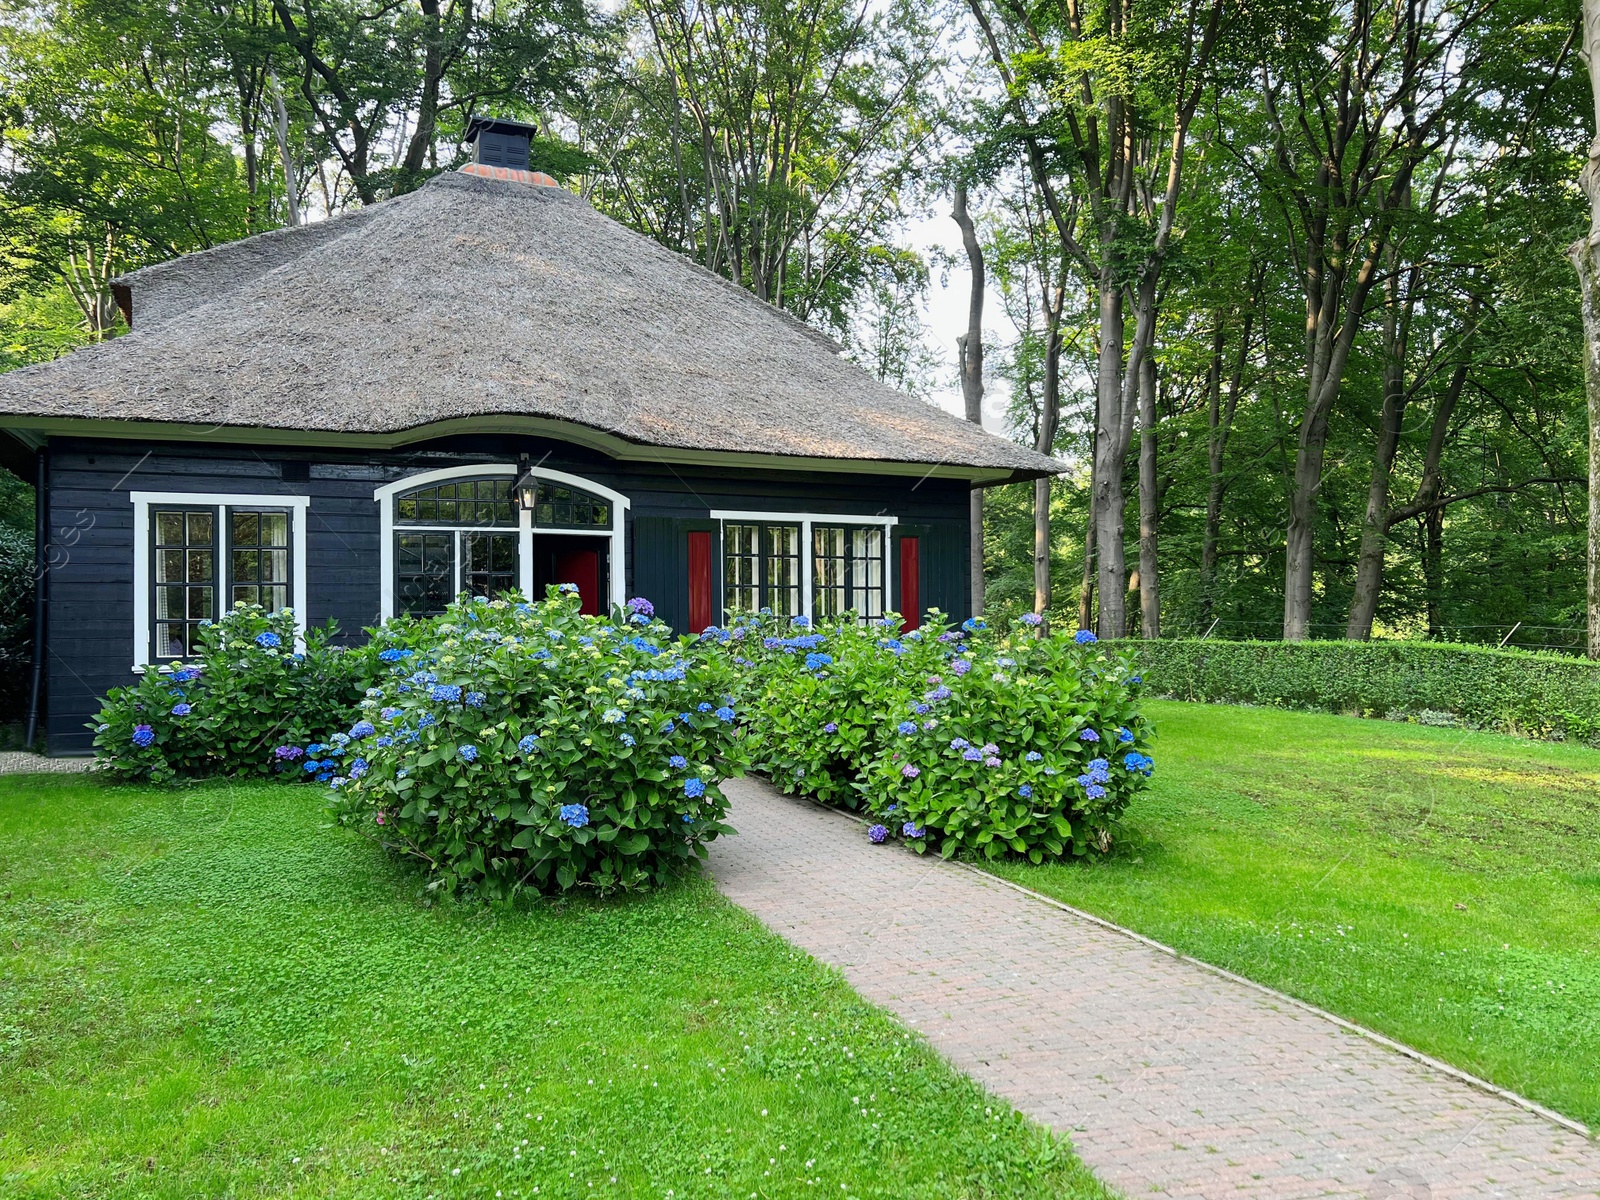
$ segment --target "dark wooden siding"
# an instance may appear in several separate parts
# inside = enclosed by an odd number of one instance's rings
[[[488,462],[516,462],[523,453],[542,465],[591,479],[630,497],[625,543],[626,594],[647,596],[675,629],[687,627],[687,533],[716,527],[707,514],[716,509],[893,516],[922,535],[922,603],[965,617],[967,586],[967,485],[958,481],[814,472],[777,472],[623,464],[584,448],[540,439],[452,438],[399,453],[365,454],[61,439],[51,443],[48,731],[51,753],[84,753],[90,749],[89,722],[106,690],[133,680],[133,491],[310,496],[307,530],[307,619],[314,625],[336,620],[343,640],[354,641],[380,617],[380,518],[374,488],[420,470]],[[723,567],[719,552],[712,557],[719,617]]]

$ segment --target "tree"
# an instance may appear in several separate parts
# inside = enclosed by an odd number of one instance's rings
[[[957,338],[959,374],[967,421],[983,426],[984,369],[983,314],[987,284],[984,259],[975,226],[968,211],[968,191],[966,182],[956,182],[952,218],[960,229],[969,272],[969,297],[967,330]],[[984,612],[984,502],[982,489],[974,486],[971,490],[969,532],[969,569],[972,581],[970,602],[973,616]]]
[[[1586,646],[1589,657],[1600,658],[1600,486],[1595,486],[1600,477],[1600,70],[1595,56],[1600,53],[1600,0],[1582,0],[1582,54],[1590,77],[1595,127],[1579,182],[1590,205],[1589,232],[1570,246],[1566,252],[1579,278],[1583,318],[1585,383],[1588,414],[1588,476],[1590,481],[1588,510]]]

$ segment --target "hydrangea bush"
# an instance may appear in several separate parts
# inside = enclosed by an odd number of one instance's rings
[[[1043,634],[1031,613],[1000,634],[978,619],[952,629],[936,611],[921,629],[900,635],[898,618],[870,625],[846,622],[820,629],[786,627],[766,614],[708,634],[743,672],[755,764],[786,788],[873,814],[867,836],[877,844],[897,836],[920,852],[1020,855],[1034,861],[1109,850],[1117,818],[1153,772],[1148,746],[1151,732],[1138,707],[1140,680],[1124,651],[1106,649],[1088,632]]]
[[[239,604],[216,622],[200,624],[200,652],[194,660],[145,670],[136,685],[110,690],[92,727],[99,764],[119,777],[163,782],[208,775],[260,775],[282,768],[274,750],[301,744],[314,731],[339,725],[361,695],[365,668],[361,659],[330,643],[334,625],[298,634],[292,609],[269,613],[259,605]]]
[[[674,639],[645,600],[608,619],[584,616],[575,590],[568,585],[535,605],[516,598],[461,600],[432,622],[397,622],[375,633],[371,652],[385,671],[359,705],[359,719],[326,743],[306,747],[301,772],[327,777],[338,821],[427,866],[433,888],[506,900],[522,889],[565,890],[585,885],[602,893],[656,885],[706,853],[706,844],[729,830],[721,782],[745,766],[742,731],[733,703],[734,674],[727,658],[693,639]]]

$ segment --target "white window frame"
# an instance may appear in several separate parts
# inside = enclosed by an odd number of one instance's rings
[[[150,517],[151,507],[215,508],[217,515],[217,557],[215,584],[218,616],[232,606],[225,604],[230,586],[229,529],[225,511],[230,508],[291,511],[291,566],[290,593],[297,631],[297,649],[303,651],[307,617],[306,529],[310,503],[309,495],[278,495],[131,491],[129,495],[134,507],[134,653],[133,670],[140,673],[152,664],[150,606],[152,561]]]
[[[610,538],[608,605],[621,606],[626,602],[625,524],[630,501],[624,494],[584,477],[541,467],[528,468],[535,477],[578,488],[610,500],[612,507],[612,529],[605,531],[564,528],[534,527],[531,511],[516,509],[519,558],[519,589],[532,600],[533,579],[532,538],[534,534]],[[380,507],[381,540],[380,555],[381,582],[380,620],[386,622],[396,615],[394,570],[395,502],[400,493],[454,479],[496,477],[511,477],[514,483],[525,471],[515,463],[484,463],[419,472],[375,488],[374,498]],[[405,525],[403,529],[424,532],[463,532],[461,525]],[[455,557],[456,595],[461,591],[461,548],[458,536]],[[484,526],[484,532],[509,531],[505,526]]]
[[[711,510],[710,518],[718,522],[719,551],[724,572],[726,568],[725,528],[727,524],[782,524],[799,526],[802,563],[801,612],[809,621],[813,616],[813,585],[814,561],[813,526],[877,527],[883,529],[886,610],[898,610],[899,580],[890,570],[892,531],[900,519],[893,516],[865,516],[858,514],[838,514],[729,510]],[[726,587],[718,601],[722,624],[727,624]]]

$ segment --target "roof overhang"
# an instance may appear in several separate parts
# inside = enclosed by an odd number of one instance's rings
[[[31,448],[44,444],[51,436],[299,448],[386,451],[443,438],[470,435],[537,436],[581,445],[623,462],[895,476],[928,479],[961,480],[979,488],[1043,478],[1041,471],[950,463],[926,463],[820,456],[799,456],[696,449],[633,442],[595,428],[548,418],[508,414],[455,418],[390,432],[332,431],[97,418],[0,415],[0,427]]]

